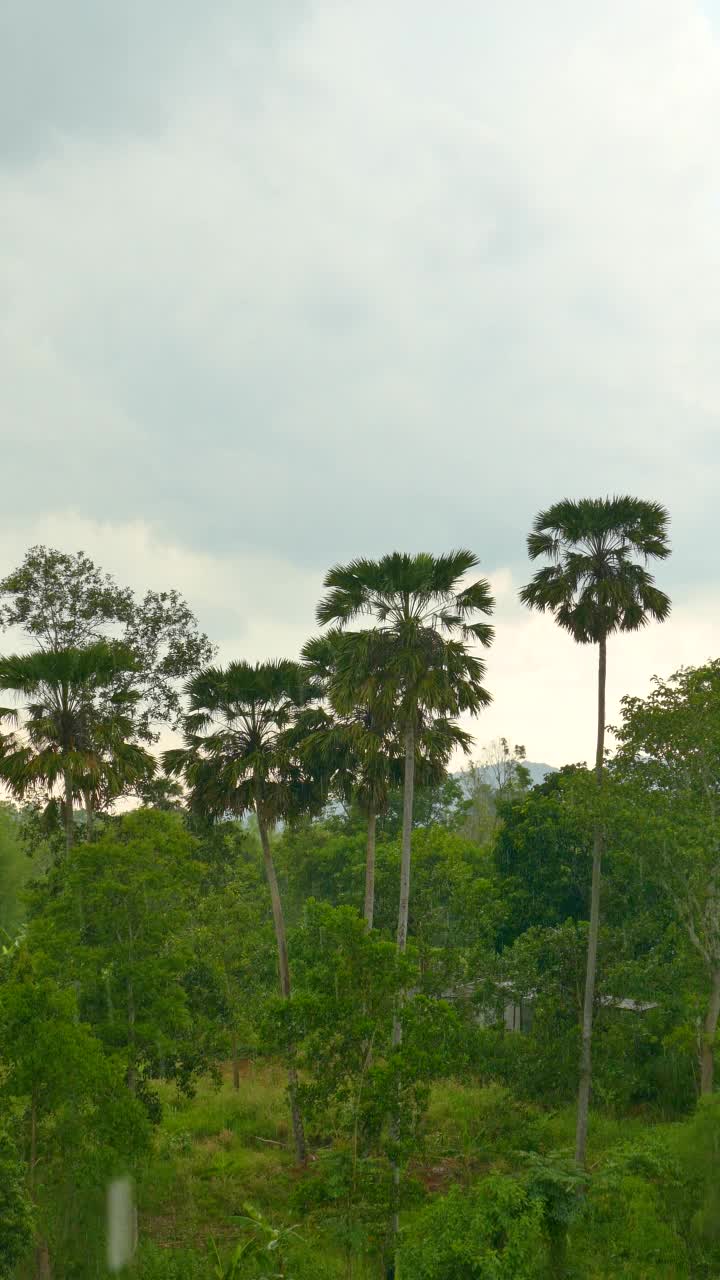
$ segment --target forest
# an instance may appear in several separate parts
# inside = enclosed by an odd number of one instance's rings
[[[597,718],[586,726],[591,764],[568,761],[533,784],[523,745],[482,737],[482,713],[492,699],[492,648],[503,643],[490,586],[473,551],[384,555],[330,567],[317,608],[317,630],[298,655],[222,663],[188,603],[172,586],[138,596],[83,554],[34,545],[0,584],[0,782],[0,1279],[85,1280],[117,1274],[143,1280],[522,1280],[545,1277],[710,1278],[720,1276],[720,1104],[715,1071],[720,1006],[720,659],[656,674],[645,697],[627,689],[616,725],[606,725],[605,688],[616,635],[662,625],[672,606],[656,577],[670,552],[668,511],[658,503],[623,496],[560,501],[538,514],[526,539],[530,566],[520,599],[597,656]]]

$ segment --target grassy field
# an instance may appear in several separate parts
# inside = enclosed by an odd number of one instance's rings
[[[319,1219],[298,1209],[297,1194],[329,1149],[311,1149],[309,1174],[300,1174],[294,1166],[282,1070],[274,1066],[243,1064],[239,1090],[234,1090],[229,1069],[224,1072],[220,1087],[205,1080],[192,1100],[169,1088],[162,1088],[163,1118],[156,1135],[154,1157],[138,1188],[140,1249],[137,1272],[141,1280],[197,1280],[215,1274],[209,1260],[214,1241],[225,1258],[243,1236],[243,1228],[234,1220],[249,1203],[276,1227],[298,1224],[298,1238],[291,1242],[292,1276],[345,1277],[363,1280],[383,1274],[377,1259],[350,1257]],[[445,1191],[454,1181],[467,1186],[488,1170],[512,1170],[519,1150],[572,1150],[574,1131],[573,1108],[546,1113],[517,1100],[502,1086],[475,1087],[448,1082],[434,1088],[429,1111],[424,1154],[410,1170],[420,1194]],[[594,1116],[589,1154],[591,1168],[612,1147],[647,1128],[647,1120]]]

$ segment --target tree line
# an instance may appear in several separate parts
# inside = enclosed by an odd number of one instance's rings
[[[559,503],[537,516],[527,550],[542,565],[520,594],[526,606],[548,612],[578,643],[598,646],[598,708],[595,770],[572,768],[530,792],[517,752],[507,776],[521,783],[500,799],[490,845],[507,893],[501,904],[486,860],[443,864],[444,884],[417,883],[413,865],[431,827],[417,824],[420,799],[450,789],[444,829],[470,823],[481,788],[461,797],[446,780],[449,761],[473,741],[457,719],[480,714],[490,701],[482,652],[493,644],[493,595],[471,551],[361,559],[329,570],[316,616],[322,632],[308,641],[298,659],[214,666],[212,645],[177,592],[149,593],[140,601],[85,558],[38,547],[1,584],[3,626],[23,628],[35,649],[0,659],[0,687],[13,696],[0,746],[0,777],[24,808],[26,838],[45,850],[46,872],[31,888],[28,935],[8,948],[7,970],[24,966],[27,980],[17,1012],[5,984],[6,1025],[22,1026],[28,993],[71,1021],[73,982],[138,1107],[122,1121],[132,1130],[153,1107],[152,1077],[165,1074],[187,1084],[218,1057],[223,1022],[251,1038],[253,1022],[286,1063],[293,1139],[298,1164],[307,1161],[307,1116],[315,1131],[322,1113],[352,1114],[356,1146],[363,1131],[368,1159],[381,1135],[392,1178],[387,1202],[397,1229],[402,1177],[428,1080],[472,1052],[458,1004],[440,1000],[472,973],[476,1004],[509,990],[519,993],[577,960],[577,942],[556,923],[552,957],[537,923],[517,928],[524,911],[537,922],[537,902],[563,896],[570,833],[575,918],[587,922],[578,1011],[576,1170],[584,1171],[593,1070],[593,1027],[606,994],[597,992],[604,857],[611,857],[612,883],[642,881],[643,860],[653,859],[676,930],[684,932],[709,992],[698,1047],[700,1092],[712,1093],[714,1044],[720,1009],[720,869],[715,832],[720,735],[718,663],[657,680],[649,699],[625,698],[614,758],[605,758],[605,687],[608,640],[669,616],[670,604],[646,566],[669,555],[668,514],[659,504],[617,498]],[[288,936],[287,908],[304,864],[316,876],[333,799],[363,832],[363,910],[356,918],[335,892],[346,870],[340,857],[333,893],[308,894]],[[280,997],[271,1002],[261,894],[247,850],[251,817],[268,891]],[[398,837],[394,888],[377,856],[393,813]],[[42,1107],[55,1085],[30,1092],[29,1125],[37,1139]],[[181,732],[183,745],[158,755],[152,749],[164,724]],[[326,991],[344,966],[348,995],[341,1013]],[[127,795],[140,800],[139,812],[112,819],[113,805]],[[248,1017],[259,989],[263,1014]],[[392,945],[388,911],[397,902]],[[62,949],[74,957],[62,974]],[[276,865],[294,849],[298,861]]]

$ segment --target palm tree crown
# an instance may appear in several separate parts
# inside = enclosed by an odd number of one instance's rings
[[[57,783],[63,782],[66,830],[71,834],[73,796],[81,796],[95,807],[118,796],[131,784],[152,776],[155,766],[151,756],[137,744],[133,714],[134,696],[129,684],[136,670],[136,660],[125,646],[102,641],[84,647],[9,656],[0,659],[0,690],[12,692],[18,700],[27,699],[21,720],[19,708],[0,708],[0,718],[21,728],[0,736],[0,775],[18,798],[39,789],[51,794]],[[119,692],[116,685],[120,675],[124,689]]]
[[[451,716],[464,712],[476,713],[491,700],[482,683],[486,664],[466,647],[468,641],[475,641],[486,647],[492,643],[493,629],[487,622],[471,620],[478,613],[491,614],[494,603],[488,582],[482,578],[462,589],[459,581],[479,563],[473,553],[463,550],[437,557],[424,553],[413,556],[395,552],[376,561],[362,559],[331,569],[324,580],[327,593],[316,610],[320,624],[334,622],[344,629],[361,616],[373,616],[376,625],[370,629],[345,633],[348,641],[338,648],[332,697],[340,713],[360,703],[371,707],[382,722],[397,721],[405,728],[412,720],[414,730],[421,707]]]
[[[550,560],[519,593],[521,601],[532,608],[552,612],[557,623],[572,634],[578,643],[596,643],[617,631],[633,631],[647,624],[651,618],[661,622],[670,614],[670,598],[656,587],[645,565],[650,558],[664,559],[671,553],[667,538],[669,514],[661,504],[626,496],[603,499],[564,500],[539,513],[527,541],[529,556],[534,560],[544,556]],[[644,565],[633,558],[642,557]]]
[[[308,771],[303,769],[293,745],[291,731],[300,711],[316,693],[301,665],[291,660],[253,664],[238,660],[224,668],[207,668],[191,680],[187,688],[189,711],[185,723],[185,747],[163,753],[163,765],[170,774],[183,773],[192,789],[192,804],[211,818],[227,813],[243,814],[260,808],[266,821],[272,823],[309,799],[312,791]]]

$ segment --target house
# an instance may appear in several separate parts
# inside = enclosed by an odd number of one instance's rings
[[[506,1031],[526,1033],[532,1028],[534,1012],[533,1006],[538,994],[532,989],[522,997],[507,1000],[503,1008],[503,1020]],[[599,997],[598,1003],[606,1007],[616,1008],[637,1014],[641,1014],[658,1007],[658,1002],[637,1000],[606,995]],[[475,982],[460,985],[443,993],[442,998],[452,1002],[458,1002],[472,999],[481,984]],[[496,1023],[495,1010],[478,1007],[475,1016],[480,1025],[492,1025]],[[500,990],[507,989],[509,993],[513,985],[508,981],[501,981],[497,985]]]

